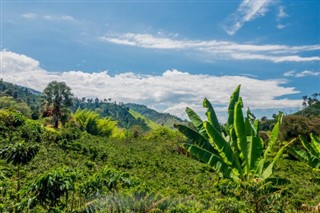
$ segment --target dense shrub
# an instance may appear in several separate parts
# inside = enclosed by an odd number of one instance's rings
[[[23,114],[14,110],[8,110],[0,109],[0,121],[2,121],[3,122],[5,126],[10,127],[16,127],[20,126],[24,123],[26,119],[23,115]]]
[[[31,117],[31,110],[25,102],[19,102],[13,99],[15,98],[8,96],[2,96],[4,97],[0,97],[0,109],[12,109],[17,111],[18,112],[22,113],[24,116]]]
[[[306,138],[309,138],[310,133],[312,133],[316,135],[320,135],[320,118],[318,117],[309,118],[299,115],[288,115],[283,118],[283,123],[281,129],[281,139],[284,140],[289,141],[290,139],[298,137],[300,135]]]
[[[74,116],[75,120],[79,122],[80,128],[93,135],[99,135],[105,137],[111,137],[111,136],[115,137],[122,136],[117,126],[117,122],[113,121],[109,118],[100,118],[99,114],[92,111],[86,110],[82,110],[78,109],[75,113]],[[112,133],[114,132],[115,134]]]

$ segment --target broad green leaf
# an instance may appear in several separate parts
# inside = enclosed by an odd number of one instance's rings
[[[218,153],[210,143],[209,141],[208,141],[201,135],[197,132],[190,128],[186,126],[181,124],[176,124],[178,125],[174,125],[178,130],[188,138],[196,145],[210,152],[218,155]]]
[[[200,130],[202,128],[203,124],[203,122],[199,115],[190,108],[188,107],[187,106],[186,110],[185,110],[190,120],[197,129]]]
[[[295,139],[292,140],[288,143],[281,147],[281,148],[277,153],[275,157],[274,157],[272,161],[268,166],[263,172],[262,174],[262,178],[265,179],[269,178],[272,175],[273,171],[273,167],[278,160],[282,155],[284,151],[289,145],[295,141]]]
[[[300,140],[304,147],[308,152],[311,156],[318,157],[319,157],[319,152],[318,154],[317,150],[313,149],[315,148],[301,136],[299,136]]]
[[[240,95],[239,97],[240,93],[240,89],[241,85],[237,85],[239,86],[236,88],[231,96],[229,105],[228,110],[228,115],[227,128],[230,128],[234,123],[234,110],[236,102],[239,101]]]
[[[234,120],[234,124],[235,132],[237,136],[237,144],[241,154],[240,153],[240,157],[242,157],[245,167],[244,167],[246,172],[248,173],[250,169],[249,170],[248,157],[248,150],[247,143],[246,132],[243,114],[242,111],[242,105],[241,101],[238,101],[235,106]]]
[[[204,126],[206,129],[208,134],[216,148],[218,150],[221,157],[224,161],[226,164],[230,165],[238,171],[238,173],[242,175],[242,171],[238,158],[234,155],[230,145],[229,143],[225,141],[221,134],[208,122],[204,122]]]
[[[217,172],[219,172],[222,177],[227,178],[231,176],[231,170],[227,164],[218,156],[199,147],[194,145],[185,143],[184,145],[183,143],[184,148],[185,148],[194,156],[201,161],[208,164],[214,168]]]
[[[300,149],[290,148],[289,151],[292,155],[301,161],[302,161],[308,164],[310,167],[318,169],[320,168],[320,158],[318,158],[313,156],[309,153],[304,150]]]
[[[263,142],[261,138],[257,136],[251,136],[249,137],[248,138],[248,160],[249,170],[255,170],[257,165],[258,165],[258,161],[261,156],[263,152]]]
[[[214,109],[211,104],[207,98],[206,97],[203,101],[203,107],[207,108],[206,114],[208,118],[208,121],[212,124],[210,125],[214,126],[220,133],[221,131],[220,125],[215,112]]]
[[[249,108],[248,107],[247,113],[247,117],[245,119],[245,123],[246,135],[249,136],[256,136],[258,131],[256,122],[254,120],[254,116],[251,112]]]
[[[316,137],[313,133],[310,134],[311,140],[311,142],[314,148],[317,152],[318,154],[319,159],[320,157],[320,138]]]
[[[278,120],[274,127],[273,127],[270,140],[269,139],[268,145],[265,151],[264,150],[264,155],[262,159],[260,161],[257,170],[258,168],[257,172],[258,174],[262,174],[264,166],[265,163],[269,154],[272,150],[278,139],[278,137],[280,130],[280,126],[282,122],[282,117],[283,117],[282,113],[279,113],[278,118]]]
[[[301,161],[305,162],[309,162],[309,161],[311,157],[305,150],[293,148],[288,148],[289,153],[293,155],[296,158]]]
[[[207,139],[208,139],[208,135],[207,135],[205,130],[203,126],[203,122],[199,115],[190,108],[188,106],[186,109],[186,112],[189,118],[192,123],[197,129],[201,135]]]
[[[240,160],[241,160],[240,157],[240,151],[237,144],[237,138],[234,127],[230,128],[229,132],[231,140],[230,142],[230,146],[232,147],[235,157],[239,160],[239,162],[241,165]]]

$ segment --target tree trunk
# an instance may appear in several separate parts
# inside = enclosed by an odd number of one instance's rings
[[[54,128],[58,128],[59,124],[59,116],[56,112],[53,116],[54,126]]]

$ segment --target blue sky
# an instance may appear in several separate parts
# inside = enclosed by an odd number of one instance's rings
[[[258,116],[266,115],[270,117],[274,113],[284,109],[288,113],[293,112],[301,107],[301,96],[320,91],[320,1],[304,1],[264,0],[258,1],[244,0],[242,1],[1,1],[1,74],[4,80],[42,90],[49,81],[54,79],[65,81],[73,90],[76,96],[108,98],[118,101],[142,103],[158,110],[172,113],[184,117],[184,107],[189,106],[201,111],[201,100],[206,96],[213,102],[223,120],[225,116],[224,112],[231,92],[238,84],[242,84],[242,93],[246,106],[251,107]]]

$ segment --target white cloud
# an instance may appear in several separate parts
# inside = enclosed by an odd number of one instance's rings
[[[23,16],[21,17],[28,19],[33,19],[37,18],[37,14],[33,13],[26,13],[21,15]]]
[[[314,76],[320,76],[320,71],[315,71],[306,70],[299,72],[293,71],[289,71],[284,73],[284,76],[287,77],[296,77],[300,78],[298,77]]]
[[[286,28],[285,27],[285,25],[281,24],[277,24],[277,26],[276,27],[281,30],[282,29]]]
[[[61,21],[70,22],[75,21],[75,18],[71,16],[67,15],[43,15],[32,13],[26,13],[21,15],[23,16],[21,17],[28,19],[43,19],[49,21]]]
[[[244,76],[220,76],[193,74],[176,70],[170,70],[164,71],[162,75],[141,75],[129,72],[118,74],[113,76],[109,75],[107,71],[100,72],[88,73],[81,71],[72,71],[56,73],[47,71],[40,67],[39,62],[27,56],[7,51],[2,51],[3,61],[1,68],[4,81],[7,81],[36,89],[42,91],[48,83],[54,80],[63,81],[72,88],[73,93],[78,97],[97,97],[101,99],[107,98],[111,98],[116,101],[141,103],[160,111],[168,112],[176,115],[185,118],[184,108],[187,106],[191,107],[198,111],[203,111],[201,105],[203,97],[207,97],[214,105],[218,114],[222,119],[225,114],[227,105],[231,94],[238,84],[242,85],[241,92],[246,106],[250,106],[253,109],[270,109],[297,108],[301,104],[299,100],[291,100],[279,98],[284,95],[294,94],[300,92],[291,87],[282,86],[287,82],[280,79],[260,80]]]
[[[288,17],[288,14],[285,12],[285,8],[283,6],[279,6],[278,10],[277,19],[279,20],[285,17]]]
[[[243,0],[235,13],[230,16],[229,19],[230,25],[226,26],[226,31],[229,35],[233,35],[247,22],[249,22],[260,16],[264,16],[267,11],[268,11],[268,7],[272,1],[270,0]]]
[[[278,45],[274,44],[270,45],[246,44],[241,44],[227,41],[209,40],[179,40],[175,38],[158,36],[154,36],[150,34],[142,34],[126,33],[126,34],[102,36],[98,38],[101,41],[123,45],[134,46],[144,48],[155,49],[178,50],[194,51],[195,53],[201,52],[206,54],[211,59],[223,59],[227,60],[231,59],[244,60],[265,60],[275,62],[284,62],[288,61],[293,62],[300,62],[319,61],[320,57],[316,56],[302,57],[296,54],[308,51],[320,50],[320,45],[310,45],[296,46]]]

